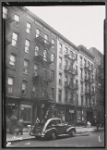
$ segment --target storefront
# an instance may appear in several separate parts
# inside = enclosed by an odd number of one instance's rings
[[[80,110],[76,110],[76,124],[80,125],[82,122],[82,111]]]
[[[75,109],[71,106],[72,107],[66,106],[66,121],[71,124],[75,124]]]
[[[87,122],[87,114],[86,110],[82,110],[82,122],[83,124]]]
[[[66,121],[66,112],[65,105],[57,104],[56,106],[57,112],[57,116],[62,119],[62,121],[66,122],[64,121]]]

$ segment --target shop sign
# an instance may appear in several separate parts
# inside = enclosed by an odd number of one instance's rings
[[[74,113],[74,110],[69,110],[69,113]]]

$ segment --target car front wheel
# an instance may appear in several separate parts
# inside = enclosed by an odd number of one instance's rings
[[[69,135],[70,137],[74,137],[75,136],[75,132],[76,131],[73,130],[69,131]]]

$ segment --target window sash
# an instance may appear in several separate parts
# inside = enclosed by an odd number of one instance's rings
[[[51,61],[54,62],[54,54],[51,54]]]
[[[19,22],[19,17],[20,16],[16,15],[15,14],[14,19],[16,22]]]
[[[10,85],[13,85],[13,81],[14,79],[10,77],[9,77],[7,82],[9,86]]]
[[[3,13],[6,14],[7,14],[7,8],[5,7],[3,7]]]
[[[25,46],[31,47],[30,46],[30,41],[28,40],[25,41]]]
[[[36,29],[36,37],[39,37],[40,33],[40,30],[38,29]]]
[[[17,34],[13,32],[12,39],[16,41],[18,40],[18,34]]]
[[[26,83],[24,81],[22,84],[22,90],[25,90],[26,88]]]
[[[9,85],[8,88],[8,92],[9,94],[13,93],[13,85]]]

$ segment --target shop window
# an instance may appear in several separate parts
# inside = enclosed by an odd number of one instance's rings
[[[31,25],[32,24],[28,23],[27,24],[26,32],[29,33],[31,32]]]
[[[26,39],[25,44],[25,52],[28,53],[29,53],[30,47],[30,41]]]
[[[13,31],[12,38],[12,46],[17,46],[18,36],[18,34],[14,32]]]
[[[27,74],[28,72],[29,61],[26,59],[24,61],[23,73]]]
[[[32,121],[32,106],[27,104],[21,104],[20,115],[20,119],[23,119],[23,122],[26,123],[31,123]]]
[[[17,57],[13,54],[10,55],[9,63],[10,65],[15,66],[16,58]]]
[[[6,7],[3,7],[3,19],[6,19],[7,17],[7,11],[8,11]]]
[[[38,46],[35,46],[35,56],[38,56],[39,48]]]
[[[11,94],[13,93],[13,89],[14,79],[13,77],[8,77],[7,83],[8,85],[8,93]]]
[[[36,64],[34,64],[34,76],[37,76],[38,74],[38,65]]]
[[[19,16],[15,14],[14,17],[14,19],[18,24],[19,20]]]
[[[38,29],[36,29],[36,38],[40,36],[40,30]]]

